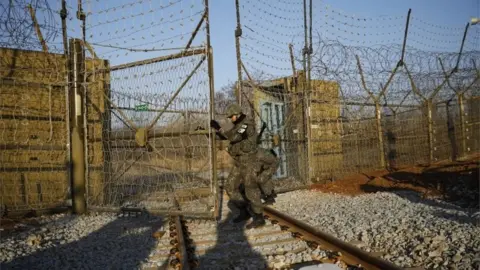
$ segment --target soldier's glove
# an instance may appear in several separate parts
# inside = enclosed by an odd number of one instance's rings
[[[264,131],[267,127],[267,124],[266,123],[262,121],[263,122],[262,125],[261,129],[257,137],[257,141],[256,142],[257,144],[261,144],[262,136]]]
[[[210,123],[210,127],[213,128],[218,131],[218,130],[222,129],[221,128],[220,124],[216,121],[215,120],[211,120]]]

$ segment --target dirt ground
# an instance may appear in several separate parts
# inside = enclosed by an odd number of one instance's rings
[[[448,162],[442,162],[434,164],[430,166],[417,166],[391,171],[384,170],[358,174],[354,174],[338,180],[324,184],[315,184],[311,186],[311,190],[349,195],[356,195],[381,191],[410,190],[420,192],[423,196],[428,198],[439,197],[449,201],[457,201],[461,199],[468,199],[466,207],[478,207],[479,197],[480,192],[479,187],[480,178],[479,174],[480,166],[480,156],[475,156],[463,161]]]

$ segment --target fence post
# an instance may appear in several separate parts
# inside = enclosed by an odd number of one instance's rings
[[[70,108],[71,130],[71,150],[73,170],[71,182],[72,188],[72,200],[73,212],[77,214],[83,214],[86,210],[86,200],[85,195],[86,191],[85,170],[86,168],[84,146],[84,115],[84,99],[81,85],[83,81],[84,63],[84,52],[82,46],[82,41],[78,39],[70,39],[70,43],[71,83],[71,96]]]
[[[71,123],[70,118],[71,112],[70,108],[71,100],[71,95],[70,91],[71,87],[70,83],[71,69],[69,51],[69,49],[66,20],[67,17],[66,0],[62,0],[62,8],[60,14],[62,22],[62,34],[64,51],[65,65],[65,79],[66,85],[64,90],[65,92],[65,103],[66,109],[65,113],[66,139],[66,156],[67,172],[66,181],[70,183],[72,178],[71,153]],[[70,191],[71,191],[73,186],[71,184]],[[70,193],[69,198],[70,198],[71,194]]]
[[[210,42],[210,31],[209,8],[209,1],[205,0],[204,4],[205,8],[206,33],[207,61],[208,68],[209,86],[209,120],[215,119],[215,103],[214,80],[214,58],[213,49]],[[212,179],[211,186],[211,190],[214,196],[214,200],[213,211],[212,215],[217,221],[221,216],[220,209],[220,200],[219,196],[224,196],[220,193],[217,174],[217,157],[216,136],[212,133],[210,144],[210,156]],[[237,60],[240,61],[239,57]]]
[[[451,159],[452,161],[457,160],[459,155],[458,152],[459,152],[457,146],[456,141],[457,143],[457,137],[455,133],[455,117],[452,117],[451,108],[451,101],[453,100],[449,100],[445,102],[446,109],[447,129],[448,136],[451,147]]]
[[[432,110],[432,100],[430,99],[429,98],[426,102],[427,114],[428,133],[428,137],[429,152],[429,164],[432,164],[434,159],[433,153],[434,149],[433,138],[433,129]]]
[[[190,142],[186,142],[184,151],[185,150],[186,170],[189,174],[191,172],[192,168],[192,150]],[[184,114],[183,112],[185,124],[184,122],[186,131],[189,132],[191,131],[191,124],[190,117],[191,119],[190,113],[191,115],[190,111],[186,110]]]
[[[377,130],[378,139],[380,154],[380,162],[381,168],[385,168],[386,167],[385,158],[385,149],[383,141],[383,134],[381,120],[381,108],[379,103],[376,99],[375,102],[375,111]]]
[[[464,101],[464,97],[463,93],[458,95],[459,114],[460,118],[461,138],[461,143],[462,151],[460,155],[460,159],[466,157],[467,149],[466,136],[465,117]]]
[[[238,78],[237,93],[237,101],[240,106],[242,106],[242,94],[243,90],[242,81],[242,74],[241,59],[240,42],[240,38],[242,35],[242,30],[240,20],[240,13],[239,0],[235,0],[236,14],[236,19],[235,40],[236,51],[237,65],[237,74]]]
[[[102,134],[104,153],[104,171],[103,186],[104,190],[102,193],[102,197],[101,203],[106,204],[111,192],[109,186],[111,182],[113,174],[112,165],[112,143],[110,139],[110,135],[112,130],[112,118],[111,105],[108,100],[112,99],[110,79],[110,64],[108,60],[103,60],[103,69],[102,73],[104,95],[106,95],[108,99],[104,99],[103,103],[105,108],[103,115],[103,136]]]

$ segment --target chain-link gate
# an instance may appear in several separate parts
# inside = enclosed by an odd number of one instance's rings
[[[89,15],[81,17],[85,32],[84,48],[86,59],[93,59],[90,64],[85,65],[85,73],[80,76],[86,89],[84,118],[86,129],[84,153],[86,160],[86,191],[88,208],[94,210],[116,211],[121,209],[140,210],[144,209],[153,213],[175,213],[212,216],[214,212],[216,187],[214,169],[215,165],[214,140],[209,131],[209,121],[212,117],[213,107],[213,87],[212,52],[209,39],[208,1],[175,1],[164,5],[160,3],[145,3],[141,2],[116,3],[111,6],[105,2],[91,2],[82,7],[89,10],[85,14],[80,6],[80,13]],[[197,131],[198,126],[206,127],[205,131]]]

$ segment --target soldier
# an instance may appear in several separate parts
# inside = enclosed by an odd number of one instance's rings
[[[234,167],[227,180],[226,190],[230,197],[231,202],[240,210],[240,215],[232,221],[239,222],[247,220],[251,217],[253,218],[252,222],[247,225],[247,229],[260,227],[266,224],[263,215],[263,207],[261,199],[262,195],[258,185],[257,177],[259,172],[260,167],[257,162],[258,147],[257,144],[257,135],[253,121],[246,116],[239,105],[235,104],[231,104],[227,109],[227,116],[235,126],[230,130],[225,133],[216,120],[211,120],[211,127],[215,129],[220,137],[230,141],[227,151],[232,157],[234,161]]]

